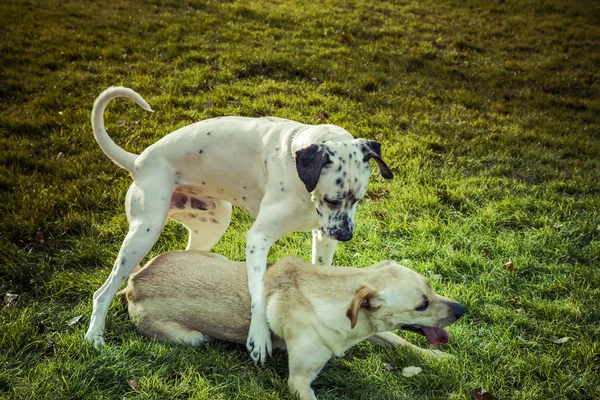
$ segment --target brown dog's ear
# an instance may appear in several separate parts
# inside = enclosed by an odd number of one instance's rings
[[[317,184],[323,167],[330,162],[329,155],[322,146],[313,144],[296,152],[295,154],[296,158],[296,168],[299,177],[305,185],[308,192],[312,192],[315,188]]]
[[[358,315],[358,313],[361,308],[373,311],[377,310],[379,306],[373,308],[370,302],[372,298],[378,294],[378,292],[365,286],[361,286],[356,292],[354,297],[347,310],[346,315],[350,320],[352,329],[356,326]]]
[[[376,141],[364,140],[362,151],[364,156],[363,161],[367,162],[371,159],[374,159],[378,166],[380,170],[381,175],[386,179],[393,179],[393,174],[385,162],[383,161],[381,151],[381,143]]]

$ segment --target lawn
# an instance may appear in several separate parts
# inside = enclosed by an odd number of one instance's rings
[[[135,1],[14,0],[0,2],[0,398],[15,399],[168,399],[287,399],[287,355],[278,352],[261,368],[254,365],[243,347],[220,342],[194,349],[150,342],[134,330],[123,305],[116,299],[111,307],[106,331],[107,347],[99,351],[83,341],[92,307],[92,294],[105,280],[127,230],[123,201],[131,176],[108,160],[94,140],[89,120],[94,97],[111,85],[125,85],[139,92],[156,111],[151,115],[127,100],[113,101],[106,112],[107,130],[118,144],[136,154],[172,130],[199,120],[222,115],[277,116],[309,123],[335,123],[356,136],[381,141],[383,153],[396,178],[386,182],[374,171],[367,196],[360,203],[354,240],[339,245],[334,264],[361,267],[391,257],[431,278],[437,291],[466,305],[466,316],[449,329],[451,342],[438,348],[456,356],[451,360],[429,361],[403,350],[390,351],[364,342],[328,364],[313,385],[319,399],[473,399],[475,388],[487,389],[497,399],[599,399],[600,391],[600,3],[591,1],[433,0],[292,2],[284,0],[228,1],[139,0]],[[236,260],[244,259],[244,235],[252,220],[244,211],[235,210],[231,228],[214,250]],[[270,251],[270,262],[290,252],[310,260],[310,235],[296,232],[280,240]],[[181,226],[170,222],[150,255],[185,247],[187,235]],[[422,373],[406,378],[400,371],[407,366],[421,366]],[[428,347],[422,336],[401,334],[413,343]]]

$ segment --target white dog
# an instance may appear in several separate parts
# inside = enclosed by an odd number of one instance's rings
[[[246,209],[256,220],[246,235],[246,255],[251,298],[252,321],[247,347],[255,361],[264,361],[271,350],[271,338],[265,315],[264,275],[268,252],[272,244],[287,233],[294,231],[313,231],[313,262],[329,266],[338,240],[346,241],[352,239],[357,202],[365,195],[370,173],[369,159],[376,161],[384,178],[391,179],[393,175],[381,157],[379,142],[353,138],[346,130],[334,125],[313,126],[278,118],[221,117],[202,121],[182,128],[164,137],[138,155],[127,152],[112,142],[104,127],[103,114],[108,101],[117,97],[129,98],[148,111],[152,111],[149,105],[135,92],[128,88],[114,87],[105,91],[96,99],[92,113],[92,124],[95,137],[103,151],[116,163],[129,171],[135,180],[128,190],[125,203],[129,228],[110,275],[93,296],[93,311],[86,339],[98,346],[104,344],[105,318],[111,301],[121,284],[152,247],[169,217],[185,225],[189,231],[188,249],[210,250],[220,239],[229,225],[233,204]]]
[[[266,316],[273,333],[275,346],[287,348],[289,355],[289,388],[303,400],[316,399],[310,384],[331,356],[342,356],[346,350],[365,339],[389,347],[408,346],[426,356],[443,357],[443,352],[420,349],[388,331],[395,329],[405,329],[425,335],[430,344],[447,343],[449,336],[443,327],[451,324],[463,315],[464,307],[455,301],[436,294],[432,289],[428,280],[416,272],[390,261],[385,261],[368,268],[330,267],[312,265],[289,255],[268,268],[265,274],[266,302]],[[217,254],[194,251],[176,251],[160,255],[130,277],[125,293],[131,318],[143,334],[161,341],[197,346],[212,338],[241,343],[246,342],[250,324],[250,297],[245,263],[230,261]]]

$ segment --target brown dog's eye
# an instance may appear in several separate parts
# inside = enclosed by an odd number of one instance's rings
[[[430,304],[430,302],[427,298],[424,303],[420,306],[416,308],[415,307],[415,311],[426,311]]]

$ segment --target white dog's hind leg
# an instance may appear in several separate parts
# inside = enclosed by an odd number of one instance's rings
[[[172,177],[166,176],[160,180],[155,176],[151,184],[145,185],[134,182],[127,193],[126,204],[129,223],[129,231],[123,242],[112,270],[109,276],[102,286],[93,295],[93,309],[88,330],[85,336],[86,340],[97,346],[104,345],[104,336],[105,321],[109,306],[120,286],[136,266],[150,250],[160,235],[167,218],[171,193],[173,188]]]
[[[177,210],[171,210],[169,217],[183,224],[188,229],[189,237],[186,250],[198,250],[209,251],[217,244],[227,229],[231,221],[232,209],[232,204],[224,200],[214,201],[216,207],[208,211],[203,210],[199,211],[186,209],[185,211]]]
[[[327,237],[320,229],[316,229],[312,231],[313,242],[312,243],[312,263],[319,265],[331,266],[334,254],[338,241],[334,239]]]

